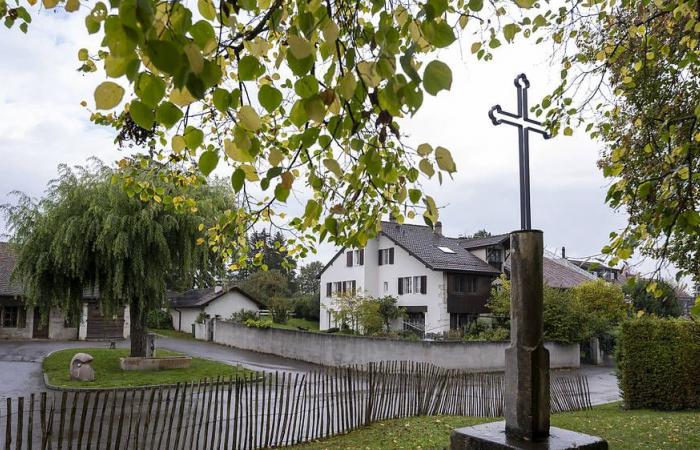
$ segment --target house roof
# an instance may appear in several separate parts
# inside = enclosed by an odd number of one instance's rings
[[[171,307],[176,308],[200,308],[205,306],[229,292],[237,292],[253,302],[261,308],[266,308],[261,302],[251,296],[237,286],[232,287],[215,292],[215,288],[209,288],[191,289],[182,293],[170,292],[167,293]]]
[[[407,224],[399,224],[392,222],[382,222],[382,233],[417,259],[433,270],[469,272],[473,272],[498,275],[500,271],[480,259],[464,248],[460,239],[447,237],[437,234],[430,228],[426,226]],[[445,252],[439,247],[448,248],[452,252]]]
[[[0,242],[0,296],[11,296],[13,297],[22,295],[22,290],[20,285],[12,280],[11,276],[15,266],[16,260],[16,256],[9,242]]]
[[[567,260],[557,257],[552,254],[545,254],[543,258],[543,275],[544,283],[550,287],[567,289],[592,280],[598,280],[597,276],[584,270]],[[504,270],[510,272],[511,259],[509,257],[504,264]]]
[[[503,234],[490,236],[479,238],[461,238],[459,239],[462,246],[467,250],[485,247],[494,245],[501,244],[509,239],[510,233]]]

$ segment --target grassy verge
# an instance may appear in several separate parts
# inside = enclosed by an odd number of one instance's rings
[[[281,324],[273,323],[272,326],[273,328],[288,329],[298,330],[300,327],[310,331],[319,331],[319,323],[317,322],[301,318],[290,318],[285,324]]]
[[[195,340],[194,336],[190,333],[188,333],[171,329],[151,329],[149,331],[157,334],[164,337],[186,339]]]
[[[47,374],[49,383],[56,386],[67,387],[100,388],[127,387],[196,381],[205,378],[226,377],[253,373],[243,368],[205,359],[193,357],[191,365],[188,369],[171,369],[159,371],[122,371],[119,365],[119,358],[128,356],[130,350],[126,349],[84,348],[80,349],[68,349],[55,352],[43,360],[43,370]],[[92,366],[96,373],[96,381],[88,382],[70,380],[69,371],[69,366],[72,356],[79,352],[84,352],[93,356]],[[157,356],[165,356],[180,355],[182,354],[158,348]]]
[[[611,449],[635,450],[640,449],[683,449],[700,448],[700,411],[666,412],[646,410],[623,411],[618,403],[596,406],[593,410],[558,414],[553,415],[551,425],[584,433],[600,436],[608,440]],[[379,422],[344,435],[293,447],[300,450],[325,449],[440,449],[448,447],[450,432],[455,428],[473,425],[493,420],[483,418],[438,416],[440,417],[420,417]]]

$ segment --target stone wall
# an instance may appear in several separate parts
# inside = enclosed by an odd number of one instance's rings
[[[214,341],[226,345],[323,365],[336,366],[384,361],[407,360],[418,362],[428,362],[446,368],[459,368],[477,371],[503,371],[505,367],[504,349],[508,346],[508,342],[462,342],[410,341],[380,338],[352,336],[276,329],[258,329],[227,321],[214,321]],[[566,368],[579,367],[580,354],[578,345],[566,345],[554,343],[546,343],[546,347],[550,352],[550,367],[555,368]]]

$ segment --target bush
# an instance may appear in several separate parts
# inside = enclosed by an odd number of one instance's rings
[[[164,329],[173,329],[172,320],[171,316],[167,310],[157,309],[159,310],[150,311],[147,315],[147,328]]]
[[[644,316],[622,324],[618,344],[617,358],[619,385],[627,408],[634,409],[647,407],[665,410],[674,410],[700,407],[700,323],[678,319],[661,319],[656,317]]]
[[[319,321],[320,307],[320,298],[318,293],[305,295],[293,299],[293,308],[295,317],[303,318],[317,322]]]
[[[248,320],[256,320],[259,318],[257,312],[255,311],[241,309],[240,311],[232,314],[231,317],[231,321],[239,323],[244,323]]]
[[[268,319],[248,319],[243,322],[243,324],[247,327],[262,329],[269,329],[272,325],[272,321]]]
[[[285,297],[272,297],[268,302],[268,307],[274,323],[284,324],[288,321],[293,305],[291,300]]]

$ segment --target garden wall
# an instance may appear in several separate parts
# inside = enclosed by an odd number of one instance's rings
[[[444,368],[457,368],[478,371],[503,371],[505,367],[504,349],[508,346],[508,342],[468,342],[414,341],[369,337],[351,336],[289,330],[252,328],[236,323],[224,321],[214,321],[214,342],[243,349],[255,351],[328,366],[339,366],[384,361],[410,361],[431,363]],[[545,343],[546,348],[550,351],[550,367],[555,368],[566,368],[579,367],[580,352],[578,344],[566,345],[554,343]]]

